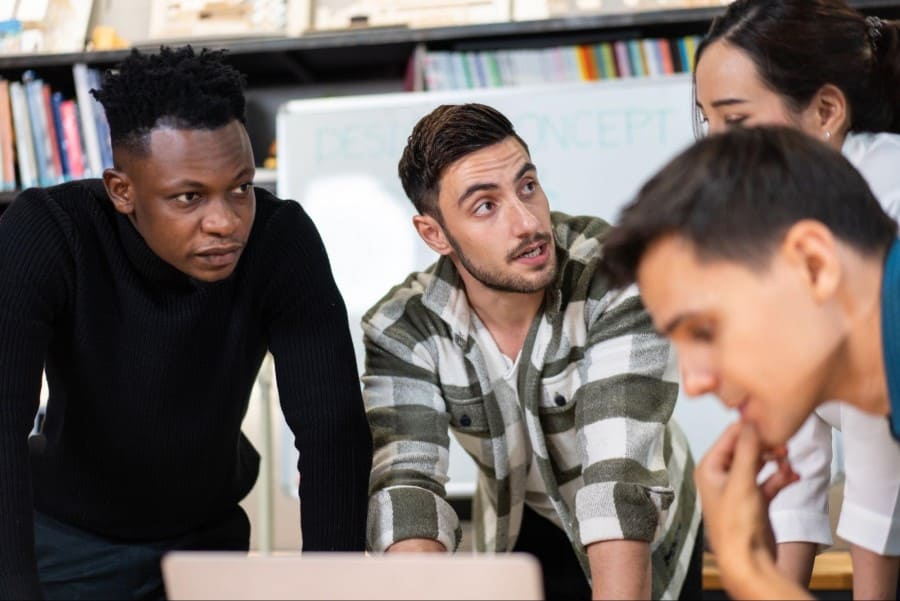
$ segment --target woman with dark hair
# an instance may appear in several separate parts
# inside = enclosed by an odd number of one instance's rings
[[[714,133],[737,127],[760,125],[782,125],[796,128],[839,150],[860,172],[885,210],[896,219],[900,214],[900,22],[864,16],[841,0],[736,0],[712,24],[696,55],[695,84],[696,116],[695,131]],[[827,506],[832,452],[832,427],[843,431],[846,483],[837,533],[850,543],[854,570],[854,597],[871,599],[896,598],[900,546],[900,448],[892,441],[886,420],[862,413],[843,403],[832,403],[818,409],[789,443],[790,459],[801,480],[780,494],[770,505],[770,516],[778,545],[778,568],[804,586],[808,582],[817,546],[833,543]]]

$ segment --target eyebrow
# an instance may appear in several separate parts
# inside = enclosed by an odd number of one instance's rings
[[[187,178],[166,184],[175,187],[181,187],[204,188],[206,187],[206,183]],[[242,180],[256,173],[256,168],[248,166],[249,167],[244,168],[237,172],[233,178],[233,181],[237,181]]]
[[[465,200],[477,192],[484,190],[489,190],[498,188],[498,185],[494,183],[477,183],[468,187],[457,200],[457,207],[463,204]],[[525,162],[521,167],[513,179],[513,181],[519,180],[522,177],[528,172],[533,170],[536,171],[536,166],[530,162]]]
[[[746,103],[747,100],[739,98],[726,98],[716,100],[710,103],[710,108],[717,108],[723,106],[729,106]],[[702,109],[702,105],[697,101],[697,106]]]
[[[680,314],[672,319],[661,328],[659,329],[659,333],[663,336],[670,336],[675,329],[677,329],[680,324],[683,323],[685,319],[690,316],[686,314]]]

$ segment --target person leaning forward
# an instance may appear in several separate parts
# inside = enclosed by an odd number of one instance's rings
[[[250,523],[238,504],[256,481],[259,456],[240,430],[256,375],[267,351],[274,355],[281,404],[298,449],[303,550],[363,550],[371,446],[345,308],[316,228],[300,206],[253,187],[254,159],[244,121],[243,75],[225,64],[221,53],[187,47],[143,54],[134,50],[94,93],[109,120],[114,163],[99,180],[78,181],[22,192],[0,218],[0,557],[0,598],[158,598],[164,595],[159,566],[161,554],[174,549],[248,549]],[[50,397],[40,434],[30,438],[45,365]]]
[[[700,596],[700,516],[690,475],[693,465],[687,442],[672,417],[678,390],[668,344],[655,333],[635,288],[614,292],[595,270],[607,225],[599,219],[552,213],[526,145],[503,114],[482,104],[441,105],[417,123],[398,165],[403,186],[419,213],[412,219],[419,236],[441,257],[430,269],[413,274],[389,292],[363,318],[366,359],[363,394],[375,446],[368,525],[368,546],[375,551],[454,551],[460,542],[459,517],[446,499],[449,430],[474,460],[479,472],[473,507],[475,548],[480,551],[529,551],[541,560],[547,598],[671,598]]]

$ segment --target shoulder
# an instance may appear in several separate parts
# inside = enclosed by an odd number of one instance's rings
[[[0,224],[0,242],[21,239],[21,243],[28,245],[46,244],[48,238],[63,236],[70,238],[84,229],[96,228],[100,222],[111,222],[114,218],[114,210],[101,181],[92,179],[72,182],[45,188],[31,188],[20,193],[3,214]]]
[[[392,347],[399,345],[407,349],[411,349],[432,339],[449,337],[449,327],[439,312],[435,311],[434,300],[430,297],[435,294],[434,286],[438,285],[442,289],[436,293],[442,297],[451,292],[444,286],[435,273],[436,264],[424,270],[412,273],[400,283],[392,288],[364,314],[361,323],[367,343],[376,342],[379,346]],[[448,302],[447,311],[455,303],[443,298]]]
[[[866,176],[870,173],[878,172],[882,175],[900,178],[900,173],[896,168],[900,159],[900,134],[884,132],[876,133],[868,132],[848,133],[842,148],[842,154],[858,169]]]
[[[559,212],[552,212],[551,217],[557,246],[566,252],[568,257],[583,261],[589,260],[599,255],[603,238],[610,229],[610,225],[605,221],[597,217],[589,216],[572,216]]]
[[[280,198],[265,189],[257,187],[255,191],[256,201],[256,213],[254,221],[254,230],[259,230],[260,234],[275,235],[282,235],[292,232],[296,232],[300,229],[315,229],[314,225],[301,205],[296,201]]]
[[[862,132],[848,134],[841,151],[851,164],[856,167],[866,180],[875,196],[896,219],[897,216],[893,207],[900,195],[900,138],[900,134],[884,132],[877,133]]]

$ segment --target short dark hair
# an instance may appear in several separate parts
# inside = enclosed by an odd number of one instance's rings
[[[399,175],[403,189],[419,213],[432,215],[440,220],[441,216],[438,206],[439,184],[444,169],[459,159],[473,152],[500,142],[509,137],[514,137],[528,151],[527,145],[517,134],[508,118],[492,107],[476,103],[453,105],[441,105],[416,123],[404,149],[398,167]]]
[[[104,75],[101,88],[90,92],[103,105],[109,125],[112,145],[142,154],[147,151],[149,136],[153,129],[162,126],[184,129],[217,129],[234,120],[245,121],[244,75],[223,62],[224,51],[203,50],[198,54],[188,45],[174,49],[163,46],[157,54],[145,54],[135,49],[113,70],[107,71]]]
[[[724,259],[762,269],[768,265],[775,249],[791,226],[802,219],[816,220],[828,227],[838,239],[868,256],[884,255],[897,235],[897,224],[883,209],[858,171],[837,151],[798,130],[784,127],[756,127],[736,129],[701,139],[678,155],[642,186],[635,199],[622,210],[618,222],[604,240],[602,268],[616,287],[634,283],[641,259],[651,244],[664,236],[674,234],[689,241],[701,260]]]
[[[734,0],[723,14],[715,18],[695,54],[695,64],[699,64],[705,49],[719,39],[744,51],[755,65],[760,78],[766,86],[783,97],[794,111],[805,109],[821,86],[832,84],[841,90],[849,103],[850,131],[900,132],[900,22],[867,18],[843,0]],[[699,132],[699,122],[695,119],[695,128]]]

